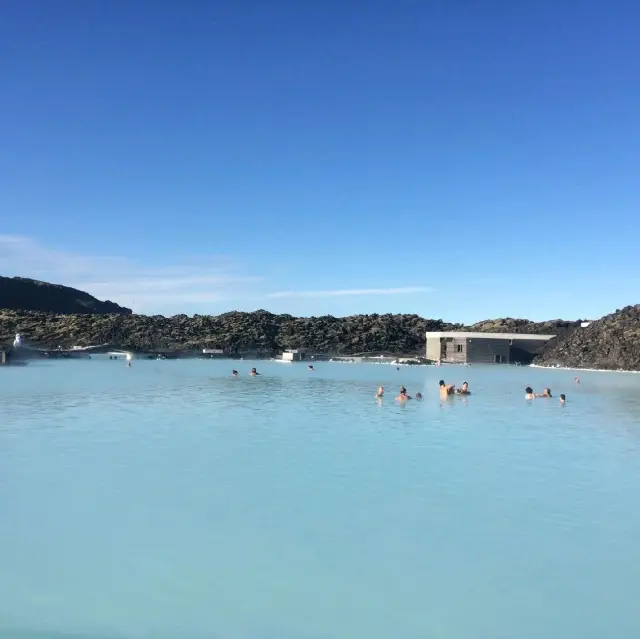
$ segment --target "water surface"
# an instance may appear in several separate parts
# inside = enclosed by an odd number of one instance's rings
[[[0,370],[0,637],[100,638],[381,639],[605,637],[640,637],[638,566],[640,562],[640,376],[582,372],[580,387],[573,383],[574,372],[510,367],[424,368],[318,363],[310,374],[304,364],[210,361],[136,361],[130,370],[121,360],[50,362]],[[437,384],[440,376],[457,383],[469,381],[474,395],[440,403]],[[552,400],[524,401],[523,388],[527,385],[568,393],[565,407]],[[401,406],[392,400],[400,384],[425,397]],[[386,385],[388,398],[379,404],[373,396],[379,382]],[[253,379],[245,374],[254,365],[265,375]],[[240,368],[240,379],[230,377],[232,367]]]

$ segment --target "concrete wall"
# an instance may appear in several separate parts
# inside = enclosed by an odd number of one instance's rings
[[[307,359],[307,354],[302,351],[297,350],[295,351],[286,351],[282,353],[282,359],[286,361],[302,361]]]
[[[515,339],[510,342],[512,343],[510,357],[510,361],[513,363],[530,364],[536,355],[547,342],[544,340],[517,340]]]
[[[547,342],[546,340],[520,340],[515,339],[511,340],[513,348],[517,348],[533,355],[537,354]]]
[[[465,363],[467,360],[467,338],[446,338],[445,354],[444,361],[455,363]]]
[[[502,363],[510,363],[510,340],[478,338],[468,339],[467,348],[467,357],[466,361],[471,364],[491,364],[496,363],[496,355],[502,356]]]
[[[460,333],[461,336],[436,334],[426,338],[426,355],[428,359],[445,361],[452,363],[476,363],[480,364],[505,363],[517,363],[528,364],[547,342],[547,339],[530,336],[524,339],[516,334],[510,334],[503,337],[496,334],[487,337],[477,333]],[[496,356],[500,357],[500,361],[496,363]]]
[[[438,361],[441,359],[441,338],[437,337],[433,338],[427,338],[426,351],[426,358],[431,360]]]

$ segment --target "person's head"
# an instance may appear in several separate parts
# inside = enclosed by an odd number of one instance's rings
[[[445,383],[444,380],[440,380],[439,383],[440,388],[445,387]]]
[[[400,393],[403,394],[403,393],[406,394],[406,389],[402,384],[400,388]]]
[[[256,368],[252,368],[251,371],[252,373],[256,373],[257,372]]]
[[[238,371],[235,369],[232,370],[232,375],[236,376],[238,375]]]
[[[560,402],[563,403],[566,401],[566,397],[565,394],[560,394],[559,399],[560,397]]]
[[[552,396],[550,388],[545,388],[544,390],[544,394],[549,397],[551,397]]]
[[[525,393],[528,394],[533,394],[533,389],[529,386],[528,385],[525,389]]]
[[[464,381],[462,385],[462,390],[466,391],[467,389],[468,391],[468,382]]]
[[[418,393],[416,393],[415,397],[417,400],[421,400],[422,399],[422,395],[419,391]]]

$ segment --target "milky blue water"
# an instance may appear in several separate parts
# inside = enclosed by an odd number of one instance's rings
[[[365,639],[617,637],[640,638],[640,375],[584,373],[577,387],[572,372],[506,367],[437,368],[319,363],[311,374],[304,364],[198,361],[138,361],[128,370],[122,361],[95,358],[90,361],[52,362],[0,370],[0,637],[104,638]],[[441,376],[453,382],[469,381],[474,395],[441,403],[436,385]],[[565,407],[554,399],[525,402],[522,391],[526,384],[568,394]],[[425,398],[400,406],[392,400],[400,384]],[[378,383],[388,388],[382,404],[373,398]],[[264,375],[252,379],[245,374],[255,364]],[[232,366],[240,369],[240,379],[230,377]]]

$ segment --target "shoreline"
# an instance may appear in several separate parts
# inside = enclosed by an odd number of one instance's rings
[[[21,278],[14,280],[0,277],[0,283],[10,287],[19,283],[26,293],[9,308],[0,308],[0,344],[10,349],[16,335],[20,335],[23,343],[49,352],[63,350],[97,352],[100,347],[133,352],[136,356],[193,357],[201,353],[224,356],[233,359],[249,358],[268,360],[286,352],[318,356],[315,360],[342,357],[365,358],[392,358],[399,367],[407,360],[442,359],[442,341],[438,352],[436,342],[426,343],[439,335],[441,340],[472,334],[480,340],[511,336],[515,341],[513,354],[505,359],[533,363],[536,367],[605,372],[640,372],[640,345],[637,340],[640,323],[640,304],[626,306],[598,319],[534,321],[509,317],[489,319],[472,323],[452,322],[405,313],[299,316],[284,313],[276,314],[262,309],[246,312],[232,310],[217,315],[205,314],[163,316],[134,314],[127,308],[117,307],[120,313],[102,313],[101,310],[111,310],[87,293],[74,289]],[[519,336],[544,340],[534,351],[519,346]],[[18,310],[20,304],[36,309],[44,305],[58,310]],[[81,299],[81,309],[91,312],[67,313]],[[555,366],[566,361],[583,362],[582,366]],[[42,298],[47,285],[56,296]],[[494,363],[494,357],[474,357],[480,360]],[[590,360],[594,361],[592,367],[584,365]],[[616,344],[616,350],[611,348],[612,339]],[[9,295],[3,304],[14,299]],[[598,361],[602,368],[594,367]]]
[[[529,367],[534,368],[550,370],[567,371],[593,372],[604,373],[617,373],[640,374],[640,371],[636,370],[616,369],[604,369],[590,368],[568,367],[555,366],[535,364],[530,364]]]

